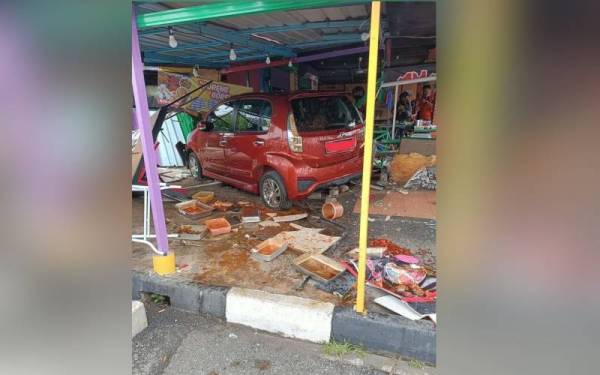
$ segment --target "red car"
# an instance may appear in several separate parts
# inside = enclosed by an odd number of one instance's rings
[[[211,110],[206,117],[190,135],[187,144],[189,166],[195,178],[207,176],[261,196],[267,206],[274,209],[286,209],[292,206],[292,200],[304,198],[317,189],[345,183],[361,175],[364,143],[364,129],[362,117],[345,94],[306,92],[290,94],[246,94],[229,98]]]

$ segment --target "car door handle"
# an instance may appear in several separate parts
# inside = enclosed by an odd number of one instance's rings
[[[259,146],[263,146],[265,142],[262,140],[257,140],[253,142],[255,144],[253,145]]]

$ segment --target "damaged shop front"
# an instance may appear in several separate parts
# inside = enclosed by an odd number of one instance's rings
[[[239,3],[226,16],[211,5],[190,6],[141,3],[134,7],[132,22],[134,108],[132,134],[133,271],[194,285],[243,288],[333,304],[363,318],[367,312],[396,317],[422,330],[427,361],[434,362],[437,285],[436,252],[436,205],[435,42],[435,4],[350,3],[322,0],[310,6],[292,2],[261,1],[264,13],[273,12],[284,26]],[[416,351],[398,349],[412,334],[396,334],[389,349],[411,354]],[[424,25],[417,31],[402,15],[418,15]],[[283,153],[294,162],[275,163],[272,159]],[[315,39],[315,31],[328,30]]]

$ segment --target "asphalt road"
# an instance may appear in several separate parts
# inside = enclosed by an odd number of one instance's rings
[[[357,355],[351,355],[344,359],[331,359],[324,352],[324,346],[275,336],[244,327],[228,324],[216,319],[183,312],[166,306],[158,306],[150,302],[146,304],[149,326],[134,338],[132,343],[133,359],[132,374],[200,374],[215,375],[238,374],[284,374],[288,375],[301,374],[322,375],[329,374],[387,374],[367,365]],[[352,365],[350,361],[354,361],[361,366]],[[426,373],[420,371],[409,373]]]

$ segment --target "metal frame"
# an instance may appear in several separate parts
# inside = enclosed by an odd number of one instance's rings
[[[365,138],[361,193],[361,203],[359,227],[359,252],[357,286],[357,293],[355,307],[356,312],[366,314],[365,303],[366,263],[366,253],[368,234],[368,226],[369,204],[373,148],[374,121],[375,111],[376,88],[379,41],[379,33],[381,6],[380,1],[373,1],[371,5],[371,13],[368,66],[367,79]]]
[[[266,0],[240,1],[231,0],[227,1],[222,1],[209,4],[142,14],[137,17],[137,24],[139,28],[143,28],[184,24],[192,22],[215,20],[223,18],[269,12],[327,7],[352,5],[369,3],[369,0],[306,0],[302,1],[294,0]]]
[[[151,204],[148,198],[149,194],[149,187],[141,185],[132,185],[132,192],[143,192],[144,198],[143,230],[143,234],[131,234],[132,241],[144,244],[150,247],[153,251],[159,255],[165,255],[157,249],[149,240],[151,238],[156,238],[156,234],[151,234],[150,227]],[[161,184],[160,189],[163,190],[173,188],[180,188],[180,186],[173,185],[169,186],[165,184]],[[167,237],[178,237],[178,234],[167,234]]]
[[[355,19],[335,21],[321,21],[275,26],[258,27],[239,30],[238,33],[245,34],[259,34],[280,33],[299,30],[326,29],[327,28],[356,28],[360,27],[370,19],[366,18],[364,19]],[[138,32],[140,36],[154,35],[156,34],[167,33],[167,27],[161,27],[153,29]],[[387,21],[383,20],[381,25],[385,25]]]
[[[146,175],[152,208],[153,221],[156,234],[157,246],[157,253],[166,256],[169,251],[165,219],[160,186],[160,181],[158,176],[157,161],[150,121],[146,90],[143,73],[144,66],[142,62],[139,44],[135,14],[135,10],[132,9],[131,29],[132,35],[132,85],[135,107],[135,117],[140,133],[140,139],[144,160]]]
[[[377,91],[377,95],[382,88],[395,87],[394,100],[394,104],[392,124],[392,137],[396,136],[395,135],[396,120],[397,108],[398,95],[399,87],[404,85],[420,83],[429,82],[437,80],[437,75],[432,75],[432,76],[420,78],[409,80],[402,80],[383,83]]]

